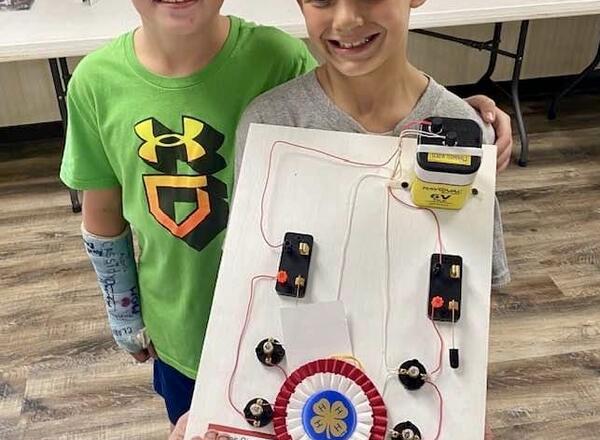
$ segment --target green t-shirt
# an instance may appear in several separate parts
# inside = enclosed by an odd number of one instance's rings
[[[195,378],[214,290],[233,186],[235,130],[242,112],[250,101],[263,92],[315,67],[316,63],[303,43],[274,28],[258,26],[231,16],[230,32],[223,47],[208,66],[191,76],[180,78],[161,77],[146,70],[139,62],[134,52],[133,32],[124,35],[82,60],[69,83],[68,101],[69,115],[66,142],[60,177],[69,187],[81,190],[98,189],[122,186],[123,214],[136,233],[140,248],[138,272],[143,320],[161,359],[191,378]]]

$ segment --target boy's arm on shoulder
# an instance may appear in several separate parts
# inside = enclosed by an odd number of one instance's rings
[[[493,127],[489,124],[483,121],[479,113],[474,108],[461,98],[454,94],[446,90],[442,98],[436,103],[436,116],[471,119],[473,120],[481,127],[483,135],[483,144],[494,144],[495,140],[495,133]]]

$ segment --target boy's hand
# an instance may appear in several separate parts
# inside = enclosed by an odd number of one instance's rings
[[[181,416],[177,423],[168,440],[183,440],[188,421],[189,413],[188,412]],[[191,440],[230,440],[229,436],[212,431],[205,433],[204,439],[198,436],[193,437]]]
[[[151,341],[147,348],[142,350],[142,351],[135,353],[130,353],[134,359],[138,362],[143,363],[150,359],[150,358],[157,359],[158,357],[156,353],[153,345]]]
[[[496,133],[497,157],[497,171],[500,172],[507,168],[510,162],[513,142],[512,137],[511,119],[509,115],[496,106],[495,102],[486,96],[482,95],[476,95],[465,99],[465,101],[478,111],[484,121],[492,125]]]
[[[179,418],[176,425],[168,439],[169,440],[183,440],[184,438],[185,432],[187,425],[189,415],[189,411]],[[199,437],[195,437],[191,440],[203,440]],[[208,436],[205,436],[206,440],[208,440]]]

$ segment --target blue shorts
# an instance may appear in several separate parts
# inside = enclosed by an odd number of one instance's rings
[[[155,359],[154,364],[153,383],[155,391],[164,399],[169,419],[174,426],[179,418],[190,409],[195,382],[174,368],[163,362],[159,359]]]

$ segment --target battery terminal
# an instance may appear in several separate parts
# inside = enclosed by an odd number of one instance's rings
[[[310,246],[308,243],[304,242],[300,242],[299,245],[299,254],[303,256],[308,256],[310,253]]]
[[[451,266],[450,275],[451,278],[456,279],[460,278],[461,274],[461,272],[460,265],[456,264],[455,264]]]

